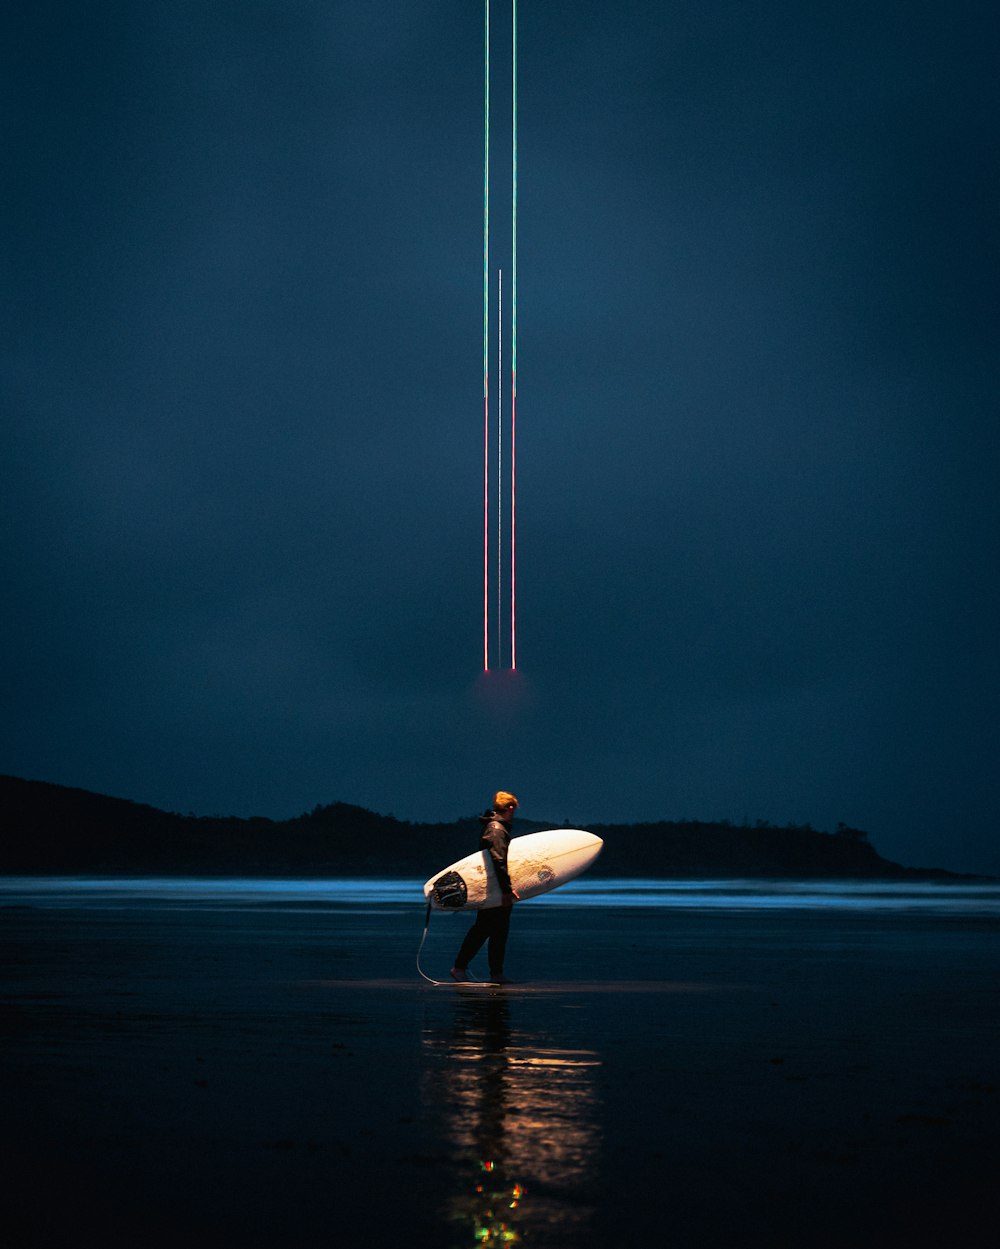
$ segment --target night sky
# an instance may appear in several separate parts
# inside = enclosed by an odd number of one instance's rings
[[[474,0],[37,2],[8,10],[3,29],[2,688],[0,771],[105,792],[180,811],[285,817],[336,799],[421,821],[479,811],[497,786],[514,790],[530,818],[580,823],[681,817],[862,826],[883,854],[907,863],[999,872],[997,601],[997,10],[994,3],[893,0],[579,4],[578,0],[522,0],[519,14],[518,393],[519,673],[482,675],[482,9]]]

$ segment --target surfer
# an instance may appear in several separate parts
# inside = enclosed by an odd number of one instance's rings
[[[480,848],[489,854],[502,895],[501,906],[477,911],[475,921],[461,945],[450,974],[456,982],[469,981],[468,965],[484,944],[488,941],[488,958],[491,982],[504,983],[503,966],[512,906],[518,896],[514,890],[508,873],[507,858],[512,822],[519,803],[515,796],[505,791],[498,791],[494,798],[494,807],[479,818],[484,826],[480,838]]]

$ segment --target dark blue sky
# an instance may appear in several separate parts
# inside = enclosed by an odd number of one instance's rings
[[[911,863],[1000,872],[997,827],[997,8],[989,3],[614,3],[523,0],[520,10],[518,362],[520,674],[481,678],[481,7],[470,0],[344,3],[262,0],[74,4],[37,1],[3,19],[2,690],[0,770],[202,813],[289,815],[337,799],[414,819],[452,818],[480,808],[496,785],[515,790],[528,816],[577,822],[694,817],[861,825],[886,855]]]

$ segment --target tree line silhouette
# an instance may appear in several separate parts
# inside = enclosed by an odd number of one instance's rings
[[[0,775],[0,874],[92,874],[378,876],[415,876],[421,881],[477,847],[479,823],[475,816],[443,823],[414,823],[344,803],[321,805],[290,819],[181,815],[127,800],[42,782]],[[605,839],[605,847],[592,874],[607,877],[736,877],[876,879],[953,876],[940,870],[908,868],[883,858],[872,845],[866,831],[840,823],[832,834],[809,826],[688,819],[628,824],[589,824],[588,829]],[[517,819],[514,835],[550,828],[554,824]]]

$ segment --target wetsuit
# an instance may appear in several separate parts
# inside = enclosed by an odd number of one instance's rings
[[[465,970],[482,945],[488,941],[488,959],[491,977],[497,979],[502,976],[505,951],[509,929],[512,906],[506,905],[477,911],[476,919],[466,936],[455,960],[456,969]],[[503,894],[512,894],[512,887],[507,867],[507,855],[510,838],[510,824],[491,810],[480,817],[483,827],[480,838],[480,847],[489,854],[498,883]]]

